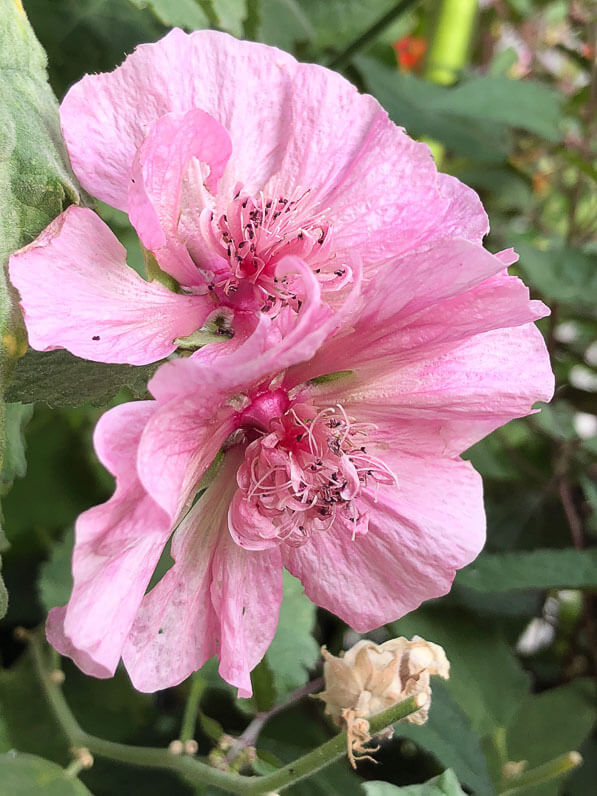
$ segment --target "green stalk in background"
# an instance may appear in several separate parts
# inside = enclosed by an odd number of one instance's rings
[[[450,85],[457,80],[462,69],[467,64],[473,34],[478,4],[477,0],[442,0],[431,39],[424,72],[424,77],[431,82],[441,85]],[[444,146],[435,140],[424,139],[431,149],[438,168],[440,168],[445,152]]]

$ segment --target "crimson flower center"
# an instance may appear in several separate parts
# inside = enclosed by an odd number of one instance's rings
[[[291,305],[295,310],[300,308],[300,291],[292,277],[276,278],[276,266],[282,257],[292,255],[301,258],[310,268],[325,289],[338,290],[351,279],[351,268],[339,262],[332,248],[332,228],[325,215],[310,199],[310,190],[301,190],[293,199],[279,193],[268,198],[262,193],[257,196],[248,195],[238,188],[223,214],[212,213],[208,231],[212,245],[228,263],[228,271],[219,273],[211,288],[221,288],[226,295],[238,291],[241,282],[252,283],[257,289],[262,311],[275,314],[284,306]]]
[[[362,490],[372,485],[395,484],[395,476],[382,461],[367,451],[369,424],[354,422],[339,405],[318,410],[306,404],[294,404],[281,416],[270,422],[269,433],[262,432],[247,448],[244,462],[239,471],[238,482],[244,497],[269,523],[264,524],[269,538],[299,546],[314,533],[328,530],[333,526],[345,530],[353,538],[368,531],[368,517],[360,499]],[[250,529],[250,534],[259,532]]]

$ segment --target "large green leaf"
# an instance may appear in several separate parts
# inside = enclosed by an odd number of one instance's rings
[[[399,787],[386,782],[378,781],[371,781],[363,784],[363,789],[368,796],[393,796],[400,793],[404,796],[458,796],[465,793],[462,789],[455,774],[451,769],[447,769],[446,771],[422,784],[403,787]]]
[[[450,89],[429,83],[408,73],[402,73],[388,67],[371,58],[362,56],[355,59],[355,63],[364,79],[367,88],[384,106],[395,123],[405,127],[409,134],[418,137],[427,136],[443,143],[454,153],[477,160],[488,162],[498,162],[506,159],[511,146],[504,125],[488,122],[481,117],[471,120],[435,108]]]
[[[410,614],[392,625],[393,634],[411,636],[417,634],[444,647],[451,666],[450,677],[446,685],[453,698],[469,717],[473,730],[481,736],[492,733],[498,728],[506,727],[522,699],[529,692],[529,678],[520,666],[502,635],[487,623],[464,611],[424,608]]]
[[[92,794],[81,781],[66,774],[64,769],[54,763],[37,756],[10,752],[0,755],[0,780],[5,793],[14,796],[31,796],[35,794],[41,796],[83,796]]]
[[[575,588],[597,588],[597,549],[581,551],[571,549],[562,550],[537,550],[530,552],[523,552],[482,555],[473,563],[459,573],[456,580],[458,585],[484,592],[501,592],[520,589]]]
[[[78,190],[69,168],[60,135],[56,100],[47,83],[46,58],[29,25],[20,0],[0,0],[0,117],[2,121],[2,146],[0,150],[0,470],[13,469],[22,463],[14,460],[5,465],[7,416],[2,396],[9,381],[16,357],[24,351],[25,334],[14,293],[8,283],[5,269],[9,254],[17,248],[31,241],[51,219],[57,215],[70,203],[78,200]],[[7,603],[5,586],[0,579],[0,616],[4,615]],[[14,410],[8,410],[9,420]]]
[[[17,363],[11,383],[6,394],[7,400],[33,402],[42,401],[51,406],[78,406],[89,403],[95,406],[103,406],[123,388],[129,388],[134,397],[142,397],[146,392],[147,383],[157,366],[156,364],[141,366],[117,365],[93,362],[78,358],[63,350],[39,352],[30,349]]]
[[[320,655],[319,647],[312,634],[316,616],[316,606],[305,596],[301,582],[285,571],[284,576],[284,596],[281,607],[278,626],[275,637],[266,654],[266,658],[272,673],[277,700],[281,702],[292,691],[306,683],[308,679],[308,670],[314,666]]]
[[[514,761],[527,760],[529,769],[542,764],[570,751],[578,750],[594,725],[596,718],[594,696],[594,682],[589,678],[580,678],[560,687],[549,690],[537,695],[530,695],[521,702],[508,727],[506,739],[509,759]],[[560,785],[556,782],[525,790],[525,796],[555,796],[559,791]]]
[[[513,128],[520,128],[536,134],[550,141],[557,141],[561,139],[560,127],[562,96],[550,88],[531,80],[514,80],[503,77],[483,76],[466,81],[456,87],[450,88],[434,103],[434,110],[475,120],[480,119],[504,124]]]
[[[189,30],[208,27],[209,21],[207,16],[198,0],[164,0],[129,0],[139,9],[149,8],[162,23],[169,26],[179,26]]]
[[[520,264],[533,286],[546,298],[578,307],[594,307],[597,300],[597,254],[586,253],[580,250],[558,245],[543,250],[529,242],[517,241],[516,248],[520,255]]]
[[[40,601],[46,611],[50,611],[54,607],[63,605],[68,602],[72,588],[71,561],[74,543],[74,533],[71,528],[65,535],[62,541],[54,545],[49,559],[41,566],[38,587]]]
[[[432,753],[444,766],[452,768],[463,783],[468,786],[479,796],[487,796],[493,792],[486,761],[478,735],[472,730],[470,721],[454,700],[443,683],[436,680],[432,682],[432,702],[429,718],[426,724],[419,726],[402,722],[395,726],[395,736],[409,738],[421,747]]]

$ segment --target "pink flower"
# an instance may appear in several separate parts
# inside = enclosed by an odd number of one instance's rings
[[[146,282],[126,265],[126,253],[107,226],[90,209],[70,206],[37,240],[11,257],[10,276],[20,293],[31,345],[40,350],[62,347],[81,357],[102,361],[142,364],[163,358],[176,350],[178,340],[219,319],[237,346],[253,329],[261,312],[275,317],[285,305],[297,311],[303,298],[300,282],[277,280],[279,260],[288,255],[301,258],[318,278],[326,303],[334,309],[343,302],[342,288],[351,281],[353,265],[362,266],[365,279],[372,278],[382,263],[423,245],[457,237],[479,244],[487,230],[487,219],[476,194],[452,177],[437,173],[427,146],[412,141],[371,96],[362,95],[342,77],[320,66],[299,63],[283,51],[206,30],[188,35],[176,29],[155,44],[142,45],[113,73],[87,76],[70,89],[61,106],[62,128],[73,167],[85,190],[128,214],[143,245],[181,288],[173,293],[157,282]]]
[[[330,335],[334,319],[320,309],[318,283],[301,260],[285,264],[301,274],[308,297],[297,315],[286,307],[276,323],[264,314],[251,338],[234,351],[211,346],[210,362],[179,358],[160,367],[149,386],[155,400],[122,405],[107,412],[98,425],[95,442],[99,457],[116,477],[116,494],[106,503],[79,517],[73,568],[75,587],[68,606],[52,611],[48,625],[49,641],[91,675],[110,676],[121,656],[136,688],[147,692],[177,684],[217,653],[221,675],[245,696],[251,694],[250,672],[264,654],[275,632],[280,601],[282,566],[301,579],[308,597],[363,633],[449,591],[456,570],[473,560],[483,545],[485,524],[480,477],[458,454],[499,425],[532,411],[533,402],[551,398],[553,378],[542,337],[532,322],[547,312],[504,267],[516,259],[510,251],[493,256],[477,245],[462,239],[427,244],[379,268],[376,280],[367,286],[337,333]],[[152,571],[173,530],[170,554],[175,563],[147,594]]]

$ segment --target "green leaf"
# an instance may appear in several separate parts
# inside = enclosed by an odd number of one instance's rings
[[[522,552],[481,555],[477,560],[459,573],[456,579],[458,585],[484,592],[501,592],[518,589],[579,588],[597,588],[597,549],[581,551],[570,549],[562,550],[535,550],[531,552]]]
[[[300,581],[284,571],[284,596],[281,607],[278,627],[274,638],[266,654],[266,659],[272,674],[278,703],[283,701],[288,694],[306,683],[309,675],[308,670],[314,666],[320,655],[319,647],[312,634],[316,617],[316,607],[305,595]]]
[[[507,732],[507,747],[509,759],[514,761],[527,760],[529,769],[545,763],[564,753],[578,749],[593,727],[595,720],[594,693],[594,682],[589,678],[579,678],[567,684],[524,699],[510,722]],[[528,796],[551,796],[559,792],[561,786],[557,782],[524,790]]]
[[[392,624],[392,632],[396,635],[419,635],[444,647],[451,666],[450,678],[445,686],[457,703],[469,717],[473,730],[481,736],[492,733],[498,728],[507,726],[522,699],[529,692],[529,677],[523,670],[502,635],[487,623],[463,611],[423,608]],[[463,781],[461,773],[453,766]]]
[[[61,606],[67,603],[72,589],[71,560],[74,543],[74,532],[71,528],[61,541],[53,546],[50,558],[41,566],[38,587],[40,601],[46,612],[57,606]]]
[[[394,796],[394,794],[403,794],[403,796],[458,796],[464,793],[455,774],[451,769],[447,769],[446,771],[422,784],[400,787],[386,782],[378,781],[371,781],[363,784],[362,787],[367,796]]]
[[[451,89],[432,84],[414,76],[388,67],[371,58],[362,56],[354,59],[368,89],[386,109],[394,122],[405,127],[410,135],[420,137],[426,136],[439,141],[456,154],[486,162],[498,162],[506,159],[510,146],[505,127],[495,123],[489,123],[481,116],[472,120],[437,108]]]
[[[516,248],[520,255],[520,265],[535,288],[540,291],[545,298],[577,306],[592,308],[597,300],[597,255],[558,245],[542,250],[530,243],[522,240],[516,242]]]
[[[210,5],[212,6],[218,27],[237,37],[242,37],[244,20],[247,14],[247,4],[246,0],[209,0]]]
[[[426,724],[418,726],[404,722],[395,726],[395,736],[411,739],[416,744],[432,753],[442,764],[453,769],[460,780],[479,796],[488,796],[493,792],[486,761],[479,738],[472,728],[470,721],[449,693],[445,684],[434,679],[432,683],[432,702],[428,720]]]
[[[258,0],[254,0],[248,4],[249,13],[247,19],[247,32],[257,31],[256,39],[292,52],[298,42],[309,42],[315,37],[315,31],[303,9],[297,0],[268,0],[267,6]]]
[[[32,402],[42,401],[51,406],[78,406],[89,403],[95,406],[104,406],[123,388],[129,388],[135,397],[142,397],[146,394],[147,384],[158,364],[143,366],[118,365],[92,362],[78,358],[63,350],[40,352],[31,349],[18,362],[14,372],[13,380],[6,394],[8,400]]]
[[[0,495],[5,494],[16,477],[24,477],[26,470],[25,444],[23,434],[23,430],[32,417],[33,411],[33,406],[19,403],[6,404],[5,411],[5,446],[1,460],[0,483]]]
[[[129,0],[133,5],[140,9],[149,8],[159,21],[168,26],[179,26],[189,30],[193,30],[208,27],[209,23],[208,17],[197,0],[152,0]]]
[[[30,241],[67,205],[79,198],[78,190],[70,170],[60,134],[56,99],[48,86],[45,54],[31,30],[20,0],[0,0],[0,117],[2,121],[2,145],[0,149],[0,460],[4,459],[5,449],[9,452],[7,464],[2,463],[2,482],[9,485],[11,470],[24,468],[17,445],[7,445],[4,438],[7,431],[11,434],[11,443],[15,443],[13,425],[15,410],[5,410],[2,395],[10,378],[15,359],[25,350],[25,334],[14,293],[7,280],[5,268],[10,253]],[[7,611],[7,597],[5,587],[0,577],[0,618]]]
[[[562,96],[552,89],[531,80],[514,80],[504,77],[484,76],[466,81],[455,87],[448,89],[434,104],[434,110],[468,118],[472,120],[482,119],[486,121],[500,123],[512,128],[519,128],[538,135],[552,142],[559,141],[562,136],[559,125],[561,114]]]
[[[0,755],[0,780],[5,791],[13,796],[31,796],[35,794],[41,796],[83,796],[91,793],[80,780],[67,775],[64,769],[52,762],[33,755],[10,752]]]

